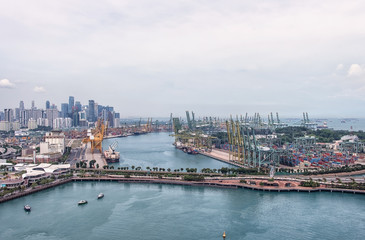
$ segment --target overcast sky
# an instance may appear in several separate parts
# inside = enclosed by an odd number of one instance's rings
[[[102,105],[112,105],[121,113],[121,117],[138,116],[168,117],[171,112],[177,115],[184,115],[186,110],[194,110],[197,115],[226,116],[230,114],[239,114],[259,112],[265,116],[270,112],[279,112],[280,116],[299,117],[304,110],[314,117],[365,117],[365,1],[310,0],[300,1],[269,0],[265,1],[166,0],[98,1],[87,0],[53,1],[16,1],[0,0],[0,109],[18,107],[20,99],[30,108],[31,100],[35,100],[36,106],[44,108],[46,99],[60,106],[71,95],[84,104],[90,99]]]

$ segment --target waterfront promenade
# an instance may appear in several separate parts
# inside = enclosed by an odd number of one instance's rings
[[[204,181],[185,181],[178,177],[163,178],[142,176],[126,177],[118,175],[106,175],[108,176],[88,177],[77,177],[75,176],[67,179],[57,180],[55,182],[44,185],[33,187],[35,188],[29,188],[23,191],[16,192],[8,196],[0,198],[0,203],[8,201],[31,194],[67,183],[72,182],[81,182],[85,181],[102,182],[136,183],[155,184],[162,184],[179,185],[190,186],[211,187],[230,188],[234,189],[243,188],[254,190],[272,192],[335,192],[357,194],[365,194],[365,190],[344,189],[338,188],[332,188],[327,185],[322,184],[318,187],[314,188],[308,187],[300,187],[300,180],[296,179],[276,179],[270,182],[268,178],[256,177],[227,178],[219,177],[206,178]],[[247,182],[245,183],[240,182],[243,178]],[[269,185],[260,185],[261,182]]]

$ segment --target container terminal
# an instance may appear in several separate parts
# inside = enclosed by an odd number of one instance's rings
[[[356,136],[352,135],[345,136],[340,140],[333,143],[319,143],[314,135],[306,135],[298,137],[294,137],[291,142],[283,141],[280,137],[282,134],[280,129],[291,129],[289,126],[281,121],[277,112],[275,119],[273,113],[268,114],[266,123],[258,112],[251,116],[247,115],[234,118],[232,116],[226,119],[221,119],[214,117],[204,117],[196,121],[194,112],[190,115],[189,111],[186,111],[186,122],[180,118],[172,118],[173,132],[175,139],[174,145],[179,149],[189,154],[203,154],[214,158],[240,167],[262,169],[289,168],[291,172],[309,171],[320,169],[338,168],[356,164],[363,164],[364,143]],[[303,113],[303,120],[292,127],[316,132],[324,129],[328,129],[327,125],[320,125],[310,120],[307,113]]]

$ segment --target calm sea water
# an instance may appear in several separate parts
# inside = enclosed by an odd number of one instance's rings
[[[315,123],[319,126],[321,126],[326,122],[328,127],[333,129],[338,130],[361,131],[359,130],[365,131],[365,119],[361,118],[342,118],[344,119],[336,118],[323,118],[319,119],[310,119],[310,121]],[[289,125],[300,125],[302,119],[283,119],[283,122],[287,123]]]
[[[351,194],[329,193],[271,193],[240,189],[226,189],[149,184],[105,183],[82,182],[84,183],[71,183],[8,202],[0,204],[0,239],[4,240],[13,239],[40,240],[93,239],[133,239],[137,240],[148,239],[154,240],[167,239],[181,240],[192,239],[222,239],[221,234],[226,231],[228,239],[236,240],[241,239],[326,239],[330,240],[339,239],[365,239],[365,196]],[[32,211],[28,214],[22,209],[25,204],[32,205]],[[89,201],[88,205],[78,206],[77,202],[83,198]],[[96,199],[99,192],[103,192],[106,196],[100,200]]]
[[[144,135],[132,136],[121,138],[107,139],[103,141],[103,149],[107,149],[115,140],[118,144],[117,151],[119,151],[121,156],[119,163],[109,164],[115,167],[129,167],[133,166],[137,167],[139,166],[146,170],[147,166],[151,168],[155,167],[168,169],[169,168],[173,169],[188,168],[197,168],[198,170],[205,168],[217,169],[223,167],[234,167],[234,166],[218,161],[202,155],[193,155],[187,154],[177,149],[172,145],[174,142],[174,137],[168,135],[170,133],[152,133]]]

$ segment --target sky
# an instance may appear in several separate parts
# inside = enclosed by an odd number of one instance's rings
[[[33,99],[39,108],[44,108],[46,99],[57,105],[68,101],[68,96],[74,96],[76,101],[86,104],[90,98],[101,105],[112,105],[124,117],[138,116],[147,117],[167,117],[171,114],[184,116],[186,110],[193,110],[197,116],[225,116],[258,112],[264,117],[270,112],[277,112],[284,117],[301,117],[303,111],[314,117],[365,117],[365,1],[325,0],[318,1],[272,0],[263,1],[239,0],[153,0],[136,0],[130,1],[116,0],[96,1],[92,0],[78,1],[19,0],[15,1],[0,0],[0,109],[18,107],[20,99],[25,102],[25,108],[30,107]]]

